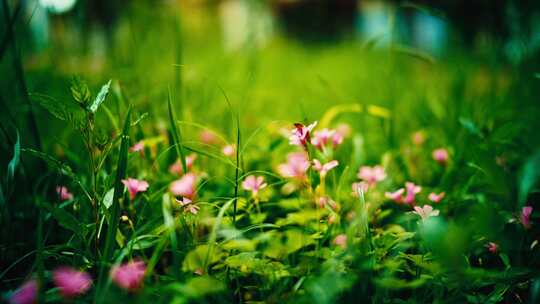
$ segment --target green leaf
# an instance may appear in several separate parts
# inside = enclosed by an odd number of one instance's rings
[[[102,202],[106,209],[109,209],[113,203],[114,193],[114,188],[111,188],[105,195],[103,198]]]
[[[102,86],[98,94],[92,103],[88,108],[89,112],[95,113],[106,98],[109,92],[109,89],[111,84],[111,80],[109,80],[106,84]]]
[[[519,198],[520,207],[523,207],[529,194],[533,189],[540,178],[540,150],[537,150],[534,154],[529,157],[521,169],[521,173],[518,184],[519,190],[518,194]]]
[[[72,215],[72,214],[61,208],[55,207],[47,203],[41,203],[40,205],[47,209],[57,221],[59,225],[80,235],[82,234],[82,227],[80,221]]]
[[[82,106],[85,107],[89,102],[91,98],[91,94],[88,85],[79,77],[73,77],[70,89],[72,94],[72,96],[75,100],[77,102]]]

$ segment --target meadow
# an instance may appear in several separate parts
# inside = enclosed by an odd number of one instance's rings
[[[540,127],[540,65],[536,55],[514,64],[502,59],[497,41],[488,40],[469,49],[454,42],[441,57],[393,43],[382,47],[351,37],[322,42],[304,41],[280,33],[260,44],[250,35],[240,47],[229,49],[215,11],[207,8],[153,8],[151,3],[135,2],[119,18],[112,31],[100,36],[67,18],[55,21],[49,46],[38,52],[17,52],[15,41],[22,50],[30,43],[26,35],[18,35],[2,51],[1,112],[1,199],[0,294],[8,303],[120,303],[283,303],[538,303],[540,299],[539,220],[540,136],[534,135]]]

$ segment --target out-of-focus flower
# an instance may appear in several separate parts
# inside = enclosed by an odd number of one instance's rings
[[[267,186],[268,185],[264,182],[264,178],[265,177],[261,176],[250,175],[246,177],[246,179],[242,182],[242,186],[244,190],[251,191],[253,196],[255,197],[257,196],[259,191]]]
[[[176,202],[180,204],[184,209],[184,212],[188,212],[194,214],[195,216],[198,212],[200,208],[190,199],[186,197],[180,199],[176,199]]]
[[[216,143],[218,138],[217,137],[214,132],[206,129],[200,132],[199,137],[200,141],[205,144],[211,145]]]
[[[336,128],[336,132],[343,138],[350,136],[351,132],[351,127],[346,123],[339,123]]]
[[[138,290],[142,285],[144,277],[146,270],[146,266],[144,262],[139,260],[134,260],[121,265],[116,266],[112,269],[110,274],[112,279],[115,284],[121,288],[131,292]]]
[[[192,200],[196,193],[196,182],[197,176],[193,173],[187,173],[179,179],[172,182],[170,186],[170,192],[175,196],[179,196],[186,197]]]
[[[336,245],[342,248],[342,249],[346,249],[347,247],[347,235],[343,234],[340,234],[336,236],[333,242]]]
[[[36,303],[38,287],[36,280],[33,279],[26,282],[22,285],[14,292],[11,295],[8,300],[8,304],[31,304]]]
[[[130,199],[133,200],[139,192],[144,192],[148,189],[149,185],[146,181],[142,180],[138,180],[133,178],[129,178],[127,179],[123,179],[122,182],[126,187],[127,188],[130,195]]]
[[[136,152],[140,152],[141,155],[145,154],[144,153],[144,141],[142,140],[134,144],[133,146],[129,148],[129,152],[133,152],[132,153]]]
[[[352,183],[352,193],[353,197],[358,197],[359,193],[361,192],[365,193],[367,192],[369,188],[369,184],[366,182],[364,181],[360,181],[362,182],[358,182]]]
[[[56,191],[61,201],[69,200],[73,199],[73,194],[69,192],[69,189],[65,186],[58,186],[56,187]]]
[[[412,141],[415,145],[420,146],[425,142],[425,135],[423,131],[416,131],[418,132],[414,132],[411,137],[412,139]]]
[[[404,187],[399,189],[393,192],[385,192],[385,197],[397,203],[402,203],[403,201],[403,195],[405,191]]]
[[[295,123],[295,129],[291,130],[292,134],[289,138],[289,141],[291,145],[297,145],[306,147],[308,142],[310,141],[310,134],[317,124],[317,120],[315,122],[307,126],[302,125],[304,124],[299,123]]]
[[[444,148],[440,148],[433,150],[432,155],[433,159],[439,163],[441,165],[446,165],[448,161],[449,157],[449,155],[448,151]]]
[[[313,161],[313,168],[317,171],[318,171],[322,179],[323,178],[324,178],[329,171],[337,166],[338,166],[339,162],[337,160],[333,160],[327,163],[323,164],[319,161],[320,160],[315,159]]]
[[[318,198],[317,201],[319,207],[324,208],[325,206],[329,206],[332,210],[336,210],[338,208],[338,204],[328,196],[322,196]]]
[[[92,284],[92,280],[89,274],[85,272],[81,271],[68,267],[60,267],[53,272],[53,280],[55,284],[59,289],[61,295],[65,298],[72,298],[85,293],[89,290]]]
[[[488,250],[489,252],[493,253],[497,253],[498,249],[498,245],[497,244],[493,242],[490,242],[485,245],[485,246]]]
[[[377,183],[385,179],[386,175],[385,171],[383,167],[379,165],[378,165],[371,167],[367,166],[363,166],[359,168],[359,171],[357,175],[358,178],[367,182],[370,186],[374,186]]]
[[[404,203],[411,205],[415,203],[416,194],[418,194],[421,190],[422,188],[419,186],[411,182],[406,182],[405,186],[406,190],[406,194],[403,200]]]
[[[232,144],[227,144],[229,145],[225,145],[222,149],[222,152],[225,156],[230,157],[234,155],[236,150],[236,145]]]
[[[183,169],[182,164],[180,160],[178,160],[172,164],[169,168],[169,172],[173,174],[182,175],[183,173]],[[187,156],[186,155],[185,161],[186,159],[186,164],[187,170],[190,170],[193,166],[194,163],[197,158],[197,154],[191,154]]]
[[[529,206],[525,206],[524,208],[523,206],[520,216],[520,221],[524,227],[524,228],[529,229],[531,226],[530,220],[530,216],[533,210],[533,207]]]
[[[335,130],[331,130],[326,128],[319,131],[315,131],[313,134],[313,138],[311,139],[311,143],[320,150],[322,151],[324,147],[331,143],[334,149],[343,142],[343,135]]]
[[[435,203],[439,203],[445,196],[445,192],[440,192],[442,193],[437,194],[433,192],[429,194],[428,197],[429,200]]]
[[[293,178],[303,180],[306,178],[306,173],[309,168],[310,164],[307,156],[305,152],[295,152],[287,154],[287,162],[278,166],[277,170],[280,175],[286,178]]]
[[[434,210],[432,206],[428,205],[424,205],[423,207],[415,206],[414,209],[413,213],[414,213],[420,216],[422,220],[426,220],[428,218],[432,216],[438,216],[439,214],[439,210]]]

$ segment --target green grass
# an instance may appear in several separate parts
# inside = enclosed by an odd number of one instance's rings
[[[183,7],[179,16],[174,9],[149,10],[141,3],[131,5],[119,19],[105,57],[93,58],[90,51],[74,45],[60,32],[46,51],[23,55],[24,73],[3,83],[2,119],[2,168],[7,171],[1,182],[2,233],[0,250],[2,293],[12,290],[31,277],[40,280],[42,302],[56,302],[62,297],[52,281],[53,271],[64,264],[92,274],[93,286],[73,302],[208,303],[256,302],[326,303],[363,301],[368,302],[508,303],[533,302],[539,297],[538,194],[540,137],[535,135],[540,123],[538,63],[534,57],[520,66],[506,64],[490,49],[468,50],[453,46],[443,58],[432,58],[399,46],[378,50],[356,40],[308,44],[279,34],[262,49],[249,44],[234,52],[225,52],[215,11]],[[350,132],[338,148],[321,151],[309,145],[309,155],[325,163],[335,158],[341,164],[329,172],[322,183],[317,171],[310,169],[302,182],[280,176],[278,166],[286,161],[288,152],[304,150],[290,145],[282,132],[290,132],[295,122],[309,123],[318,120],[317,130],[348,124]],[[198,177],[193,203],[200,208],[197,214],[186,212],[171,193],[170,184],[182,176],[169,172],[169,166],[180,158],[182,171],[195,173]],[[147,266],[143,286],[135,292],[126,292],[109,280],[110,268],[133,259],[143,260]],[[398,190],[408,180],[423,187],[417,198],[417,205],[431,204],[441,213],[424,221],[409,206],[386,199],[385,192]],[[383,165],[388,176],[364,193],[351,193],[360,166]],[[131,201],[121,181],[126,177],[145,179],[151,186]],[[264,176],[267,185],[256,198],[241,185],[250,174]],[[450,159],[444,167],[436,163],[430,153],[441,146],[449,150]],[[31,100],[40,137],[27,127],[29,109],[21,101]],[[530,229],[518,222],[522,206],[533,206]],[[66,185],[75,197],[63,202],[53,190],[58,185]],[[217,136],[215,142],[203,143],[198,135],[207,128]],[[21,79],[27,82],[28,95],[12,94]],[[446,192],[442,203],[430,203],[429,192]],[[145,143],[144,155],[127,149],[143,139]],[[410,136],[420,130],[427,140],[416,146]],[[317,207],[321,196],[327,196],[337,204]],[[236,144],[234,155],[223,155],[222,148],[228,144]],[[2,69],[18,59],[5,52]],[[496,254],[486,250],[489,241],[499,244]],[[343,248],[334,241],[339,235],[348,236]],[[193,153],[198,157],[192,166],[185,159]],[[84,81],[69,82],[73,75],[81,75]]]

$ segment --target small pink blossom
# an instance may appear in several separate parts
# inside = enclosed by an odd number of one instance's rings
[[[449,157],[449,154],[447,150],[443,148],[438,148],[433,151],[432,154],[433,159],[439,163],[441,165],[446,165],[448,161]]]
[[[327,206],[333,210],[339,209],[338,208],[338,204],[328,196],[322,196],[317,199],[318,206],[321,208],[325,208],[323,207]]]
[[[529,206],[526,206],[522,208],[522,211],[520,215],[520,221],[524,227],[524,228],[529,229],[531,226],[530,220],[530,216],[533,210],[533,207]]]
[[[493,242],[490,242],[485,245],[485,246],[488,250],[489,252],[493,253],[497,253],[498,249],[498,245],[497,244]]]
[[[281,164],[278,166],[277,170],[279,174],[286,178],[293,178],[302,180],[306,179],[306,173],[310,166],[310,163],[307,156],[305,152],[294,152],[287,155],[287,163]]]
[[[369,184],[367,182],[363,181],[359,182],[356,182],[352,184],[352,193],[353,197],[358,197],[359,193],[361,192],[365,193],[367,192],[369,188]]]
[[[183,170],[182,163],[178,160],[172,164],[169,168],[169,172],[173,174],[181,175],[183,174]],[[187,170],[190,170],[193,166],[194,163],[197,158],[197,154],[191,154],[185,157]]]
[[[170,192],[175,196],[180,196],[190,198],[188,199],[193,199],[196,193],[196,182],[197,178],[194,173],[187,173],[179,179],[172,182],[170,186]]]
[[[121,265],[117,265],[112,269],[110,274],[113,282],[121,288],[131,292],[138,290],[142,286],[146,270],[146,266],[144,261],[138,260],[134,260]]]
[[[14,292],[11,295],[8,300],[8,304],[31,304],[36,303],[38,289],[38,285],[36,280],[33,279],[26,282],[22,285]]]
[[[246,179],[242,182],[242,186],[244,190],[251,191],[254,197],[255,196],[256,197],[259,191],[260,190],[266,187],[268,185],[264,182],[264,178],[265,177],[261,176],[250,175],[246,177]]]
[[[422,220],[426,220],[428,218],[432,216],[438,216],[439,214],[439,210],[434,210],[432,206],[428,205],[424,205],[422,208],[418,206],[415,206],[414,209],[413,213],[414,213],[420,216]]]
[[[319,131],[315,131],[313,134],[313,138],[311,139],[311,143],[320,150],[322,151],[324,147],[331,143],[334,149],[343,142],[343,135],[335,130],[331,130],[326,128]]]
[[[437,194],[433,192],[429,194],[428,197],[429,200],[435,203],[439,203],[445,196],[445,192],[440,192],[442,193]]]
[[[61,201],[69,200],[73,199],[73,194],[69,192],[69,189],[65,186],[58,186],[56,187],[56,191]]]
[[[129,178],[127,179],[123,179],[122,182],[127,188],[130,195],[130,199],[133,200],[139,192],[144,192],[148,190],[149,185],[146,181],[142,180],[138,180],[133,178]]]
[[[374,186],[377,183],[385,179],[386,175],[385,171],[383,167],[379,165],[377,165],[372,167],[366,166],[361,166],[357,175],[358,178],[367,182],[370,186]]]
[[[214,132],[206,129],[200,132],[199,137],[200,141],[205,144],[211,145],[216,143],[218,138],[217,137]]]
[[[385,197],[397,203],[402,203],[403,201],[403,195],[405,191],[404,187],[399,189],[393,192],[385,192]]]
[[[421,190],[422,188],[419,186],[411,182],[406,182],[405,187],[406,185],[406,194],[403,200],[404,203],[407,204],[411,205],[415,203],[416,194],[418,194]]]
[[[307,146],[307,144],[310,140],[310,134],[317,124],[317,120],[315,122],[307,126],[302,125],[304,124],[299,123],[295,123],[295,129],[291,130],[292,134],[289,138],[289,141],[291,145]]]
[[[79,271],[75,269],[68,267],[60,267],[53,272],[53,280],[55,284],[59,289],[61,295],[65,298],[72,298],[85,293],[89,290],[92,284],[92,280],[90,276],[87,272]]]
[[[333,160],[327,163],[323,164],[319,161],[319,160],[315,159],[313,161],[313,168],[317,171],[318,171],[322,179],[323,178],[324,178],[330,170],[338,166],[339,162],[337,160]]]
[[[133,146],[129,148],[129,152],[133,152],[132,153],[136,152],[140,152],[141,155],[145,154],[144,153],[144,147],[145,145],[143,140],[141,140],[133,145]]]
[[[420,146],[424,143],[426,138],[425,137],[424,132],[420,131],[416,131],[418,132],[414,132],[411,137],[412,137],[412,141],[415,145]]]
[[[176,202],[180,204],[184,209],[184,212],[189,213],[187,212],[194,214],[195,216],[198,212],[200,208],[190,199],[186,197],[184,197],[180,199],[176,199]]]
[[[336,236],[333,242],[336,245],[342,248],[342,249],[346,249],[347,247],[347,235],[343,234],[340,234]]]
[[[236,150],[236,145],[232,144],[228,144],[222,148],[222,152],[225,156],[230,157],[234,155]]]

